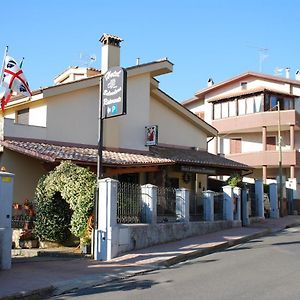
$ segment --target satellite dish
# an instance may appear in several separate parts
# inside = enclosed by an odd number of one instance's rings
[[[96,55],[94,54],[89,55],[89,54],[84,53],[80,53],[80,66],[85,67],[90,67],[92,63],[93,64],[96,60]]]

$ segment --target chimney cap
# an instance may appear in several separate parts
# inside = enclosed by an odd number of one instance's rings
[[[120,42],[121,42],[124,40],[119,37],[114,35],[104,33],[101,37],[99,41],[104,45],[106,44],[108,45],[112,45],[120,47]]]

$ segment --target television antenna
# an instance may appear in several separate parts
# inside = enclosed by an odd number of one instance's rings
[[[90,67],[96,60],[97,59],[95,54],[91,54],[91,55],[84,53],[80,53],[80,65],[84,67]]]
[[[259,72],[261,73],[263,70],[263,64],[264,60],[270,55],[267,54],[269,50],[268,48],[261,47],[250,45],[247,46],[253,48],[254,48],[258,51],[259,55]]]
[[[277,76],[281,76],[282,75],[282,71],[285,69],[283,68],[276,67],[274,70],[274,75]]]

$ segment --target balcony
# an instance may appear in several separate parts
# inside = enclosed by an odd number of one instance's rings
[[[46,140],[47,134],[47,128],[38,126],[28,125],[18,124],[14,122],[14,120],[5,118],[4,121],[4,137],[17,138],[24,138],[33,139]]]
[[[270,111],[268,112],[262,112],[233,117],[224,118],[224,119],[213,120],[212,125],[218,130],[220,134],[229,133],[256,132],[261,132],[261,128],[264,126],[268,127],[268,130],[277,130],[278,124],[278,111]],[[300,115],[294,110],[280,110],[280,116],[281,130],[289,130],[289,125],[296,125],[295,129],[299,129],[300,123]]]
[[[238,153],[234,154],[226,154],[225,157],[232,160],[242,163],[246,164],[252,167],[260,167],[264,165],[271,167],[275,167],[278,166],[279,158],[279,151],[261,151],[259,152]],[[295,150],[289,150],[285,151],[282,151],[282,166],[300,165],[300,153]]]

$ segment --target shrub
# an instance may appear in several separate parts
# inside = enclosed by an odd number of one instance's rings
[[[64,161],[45,177],[41,179],[36,189],[35,200],[37,204],[36,229],[36,233],[41,239],[53,241],[62,241],[67,238],[69,230],[77,237],[82,238],[86,238],[87,230],[87,220],[93,211],[94,203],[94,198],[96,183],[96,176],[92,172],[85,168],[79,167],[68,161]],[[47,227],[53,227],[48,230]]]
[[[241,187],[241,189],[244,185],[244,183],[243,183],[241,175],[237,174],[235,174],[231,176],[227,179],[226,184],[231,186],[232,187]]]

